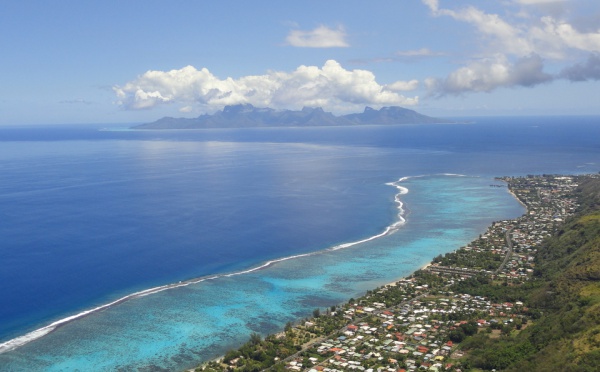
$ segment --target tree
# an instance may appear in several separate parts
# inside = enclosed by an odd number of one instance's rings
[[[313,316],[314,318],[318,318],[320,315],[320,309],[316,308],[318,309],[313,310]]]
[[[463,331],[466,336],[470,336],[476,334],[478,330],[478,327],[476,322],[472,321],[465,324],[462,324],[460,327]]]
[[[250,335],[250,342],[252,345],[256,345],[260,344],[262,340],[261,335],[255,332],[252,332]]]
[[[285,326],[284,329],[285,332],[287,332],[291,331],[293,325],[292,322],[288,321]]]
[[[448,335],[450,339],[451,340],[456,343],[459,343],[463,341],[465,337],[465,334],[463,329],[459,327],[455,330],[450,331]]]

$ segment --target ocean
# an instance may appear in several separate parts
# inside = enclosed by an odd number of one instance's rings
[[[182,370],[219,355],[247,340],[251,332],[265,334],[280,331],[286,323],[310,316],[313,310],[344,302],[370,289],[410,274],[437,255],[457,249],[478,236],[493,221],[518,217],[524,208],[495,180],[495,176],[553,173],[569,174],[596,173],[600,170],[600,117],[461,118],[462,124],[353,127],[233,129],[158,131],[136,131],[113,125],[68,125],[0,128],[0,349],[0,370],[18,371],[131,370]]]

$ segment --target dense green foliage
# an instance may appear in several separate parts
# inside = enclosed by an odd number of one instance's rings
[[[600,178],[583,181],[578,190],[581,206],[579,214],[565,224],[560,231],[541,246],[536,257],[536,268],[533,280],[521,286],[508,286],[475,278],[458,284],[454,290],[488,297],[496,301],[514,301],[519,299],[529,306],[535,320],[533,325],[526,327],[520,332],[503,332],[503,336],[494,339],[481,334],[475,336],[476,342],[469,340],[463,345],[470,348],[468,363],[473,367],[486,370],[533,371],[597,371],[600,364]]]

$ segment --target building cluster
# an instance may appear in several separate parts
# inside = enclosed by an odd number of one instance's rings
[[[288,370],[318,372],[357,371],[373,372],[378,371],[387,371],[391,372],[425,370],[432,371],[449,370],[460,371],[460,364],[453,363],[452,359],[460,358],[461,352],[457,347],[464,336],[489,329],[495,328],[499,334],[502,326],[518,321],[522,324],[526,309],[521,302],[496,304],[483,297],[442,291],[433,292],[421,279],[414,277],[381,288],[374,294],[361,299],[358,303],[346,305],[341,311],[350,319],[349,324],[332,338],[314,344],[300,356],[287,362],[286,366]],[[375,301],[384,293],[388,291],[404,294],[408,297],[398,305],[387,307],[384,303]]]
[[[494,222],[476,241],[452,253],[461,256],[455,260],[459,265],[443,265],[434,262],[426,270],[443,280],[433,284],[415,276],[384,287],[341,309],[349,324],[332,338],[314,344],[299,356],[288,361],[285,368],[292,371],[326,372],[351,371],[381,372],[418,371],[460,371],[461,339],[474,332],[489,332],[492,338],[505,330],[520,329],[528,323],[528,308],[521,302],[494,303],[486,298],[450,292],[445,289],[458,281],[478,275],[484,275],[494,280],[505,280],[514,285],[531,277],[535,264],[536,247],[574,213],[578,206],[572,192],[577,186],[576,177],[564,176],[546,176],[542,177],[501,178],[509,184],[510,191],[527,207],[527,213],[517,219]],[[401,302],[389,307],[380,299],[387,291],[394,291]]]
[[[530,278],[534,270],[537,247],[544,239],[552,234],[566,219],[574,214],[578,206],[573,192],[577,185],[577,176],[549,176],[537,177],[530,176],[526,177],[505,177],[501,179],[507,182],[510,190],[527,209],[526,213],[517,219],[494,222],[485,233],[468,245],[439,259],[435,259],[429,270],[438,274],[463,277],[471,277],[479,274],[490,275],[496,279],[503,279],[512,284],[520,283]]]
[[[360,371],[370,372],[433,371],[461,371],[464,352],[460,343],[467,337],[484,331],[495,338],[524,328],[535,314],[522,301],[496,303],[484,297],[455,292],[462,282],[470,278],[487,283],[518,285],[531,278],[534,271],[537,248],[545,238],[555,232],[578,208],[574,192],[577,185],[577,176],[529,176],[520,178],[504,177],[509,189],[527,208],[527,213],[516,219],[496,222],[470,244],[446,255],[436,257],[428,267],[415,273],[410,277],[368,292],[365,296],[338,307],[334,311],[309,320],[293,328],[293,332],[316,335],[310,342],[304,344],[300,351],[278,362],[285,370],[317,372]],[[327,319],[335,316],[344,326],[334,332],[324,333],[321,326]]]

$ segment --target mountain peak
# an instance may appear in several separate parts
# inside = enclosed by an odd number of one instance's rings
[[[321,107],[310,107],[304,106],[301,111],[302,112],[324,112],[323,108]]]
[[[237,104],[235,105],[229,105],[225,106],[222,112],[225,114],[237,114],[241,113],[250,112],[254,110],[254,106],[251,104]]]
[[[223,110],[211,115],[202,115],[194,119],[177,118],[164,118],[152,123],[145,124],[133,127],[137,129],[190,129],[213,128],[241,128],[264,127],[289,127],[377,125],[415,124],[432,123],[448,123],[449,121],[438,119],[423,115],[411,110],[396,106],[384,107],[378,110],[366,106],[363,113],[336,116],[320,107],[303,107],[300,111],[288,110],[279,111],[269,108],[257,108],[250,104],[226,105]]]

